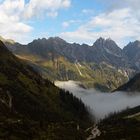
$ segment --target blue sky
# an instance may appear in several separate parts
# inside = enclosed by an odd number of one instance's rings
[[[0,35],[6,38],[13,39],[21,43],[27,43],[37,38],[43,38],[43,37],[47,38],[53,36],[59,36],[69,42],[76,42],[82,44],[82,43],[93,44],[96,39],[100,37],[111,38],[116,41],[119,46],[122,47],[131,41],[138,40],[140,39],[140,8],[139,10],[140,0],[113,0],[115,1],[109,0],[0,0]]]
[[[79,26],[89,21],[92,16],[100,12],[101,11],[101,7],[98,6],[100,5],[96,2],[93,3],[93,0],[83,0],[83,2],[80,2],[80,0],[74,0],[72,1],[71,2],[71,6],[67,9],[63,9],[59,11],[58,16],[54,17],[50,17],[48,16],[37,19],[34,19],[32,24],[36,30],[35,29],[33,33],[36,37],[40,36],[44,37],[44,35],[48,37],[49,36],[56,36],[60,34],[62,32],[68,31],[72,31],[76,30]],[[64,25],[63,24],[67,22],[71,22],[68,24],[70,24],[67,28],[62,26]]]

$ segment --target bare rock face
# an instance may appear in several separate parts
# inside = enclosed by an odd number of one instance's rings
[[[123,52],[127,55],[129,62],[133,68],[140,70],[140,41],[134,41],[136,42],[131,42],[126,46],[124,47]]]
[[[97,39],[95,43],[91,46],[84,44],[80,45],[80,44],[73,43],[73,44],[68,43],[62,39],[58,37],[52,37],[48,39],[42,38],[44,39],[39,39],[35,40],[27,45],[22,45],[18,44],[14,45],[14,49],[8,45],[8,48],[12,50],[14,53],[19,54],[22,52],[25,53],[30,53],[41,56],[42,57],[50,59],[50,55],[51,53],[51,57],[56,58],[54,57],[62,56],[69,60],[69,61],[74,62],[77,60],[80,62],[87,62],[85,63],[93,62],[98,63],[105,62],[113,65],[119,67],[128,66],[127,62],[127,58],[123,52],[114,41],[110,39],[106,39],[106,40],[102,38]],[[16,45],[16,50],[15,48]]]
[[[134,92],[140,92],[140,74],[138,74],[134,76],[135,77],[130,80],[130,81],[123,85],[118,88],[117,91],[121,91]]]
[[[95,53],[98,58],[98,62],[99,60],[98,64],[100,62],[105,62],[110,64],[116,67],[127,67],[129,66],[127,60],[127,58],[123,52],[121,48],[119,48],[117,44],[112,40],[110,39],[106,39],[106,40],[102,38],[100,38],[93,44],[95,45],[93,45],[96,52],[97,53]]]

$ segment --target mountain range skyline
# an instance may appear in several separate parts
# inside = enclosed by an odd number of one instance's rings
[[[84,45],[93,46],[96,41],[100,39],[106,40],[110,40],[115,42],[118,47],[122,49],[128,45],[135,42],[140,42],[140,40],[136,40],[125,42],[127,43],[123,45],[125,46],[120,47],[122,46],[119,46],[117,42],[110,37],[106,38],[99,36],[101,37],[94,39],[96,40],[92,42],[94,43],[88,44],[89,43],[84,43],[84,40],[82,43],[74,42],[70,42],[66,40],[61,37],[57,36],[52,36],[47,38],[47,37],[38,38],[40,37],[36,38],[35,38],[29,42],[25,43],[18,42],[15,40],[11,38],[4,38],[4,37],[0,35],[0,40],[4,42],[9,42],[14,44],[15,43],[20,43],[22,45],[27,45],[35,40],[42,40],[43,39],[48,40],[52,38],[53,39],[59,39],[64,41],[65,42],[70,43],[68,44],[73,44]]]
[[[84,87],[89,88],[96,88],[100,90],[107,91],[113,90],[127,81],[135,75],[135,73],[139,72],[140,68],[139,58],[140,48],[140,42],[137,41],[130,43],[123,48],[125,49],[121,49],[113,40],[100,38],[96,40],[92,46],[84,44],[81,45],[76,43],[71,44],[62,39],[58,37],[52,37],[48,39],[43,38],[34,40],[28,44],[24,45],[17,43],[9,42],[5,42],[5,44],[8,48],[10,50],[18,57],[25,60],[33,66],[43,77],[48,78],[52,81],[63,80],[61,81],[69,80],[73,80],[80,81]]]

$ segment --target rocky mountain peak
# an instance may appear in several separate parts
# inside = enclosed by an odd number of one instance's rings
[[[139,47],[140,49],[140,41],[136,40],[137,41],[131,42],[125,47],[134,47],[132,48],[137,47],[135,48]]]
[[[140,69],[140,41],[136,40],[137,41],[131,42],[126,46],[124,47],[123,51],[128,58],[129,60],[132,64],[132,66],[137,68]]]
[[[94,46],[96,49],[101,51],[104,52],[108,53],[112,55],[118,56],[122,56],[122,51],[120,47],[116,44],[117,43],[110,38],[106,39],[105,39],[101,37],[95,41]]]
[[[97,47],[104,47],[102,48],[111,47],[111,48],[114,47],[119,48],[117,44],[116,45],[115,40],[114,42],[111,38],[105,39],[101,37],[95,41],[94,46]]]
[[[99,47],[103,46],[104,42],[105,44],[105,39],[101,37],[95,41],[94,46],[101,46]]]
[[[50,37],[50,39],[49,37],[47,41],[55,42],[60,43],[66,43],[66,41],[59,37]]]

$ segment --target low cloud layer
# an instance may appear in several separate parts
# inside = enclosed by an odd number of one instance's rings
[[[125,109],[128,107],[132,108],[133,107],[140,105],[140,95],[138,92],[137,94],[133,96],[129,95],[128,94],[123,92],[107,93],[101,93],[93,89],[87,90],[82,88],[78,86],[78,83],[71,81],[67,81],[69,82],[58,82],[54,83],[59,87],[68,90],[73,93],[76,97],[81,98],[83,102],[93,110],[93,113],[97,120],[103,118],[109,114],[116,111],[120,111]]]

